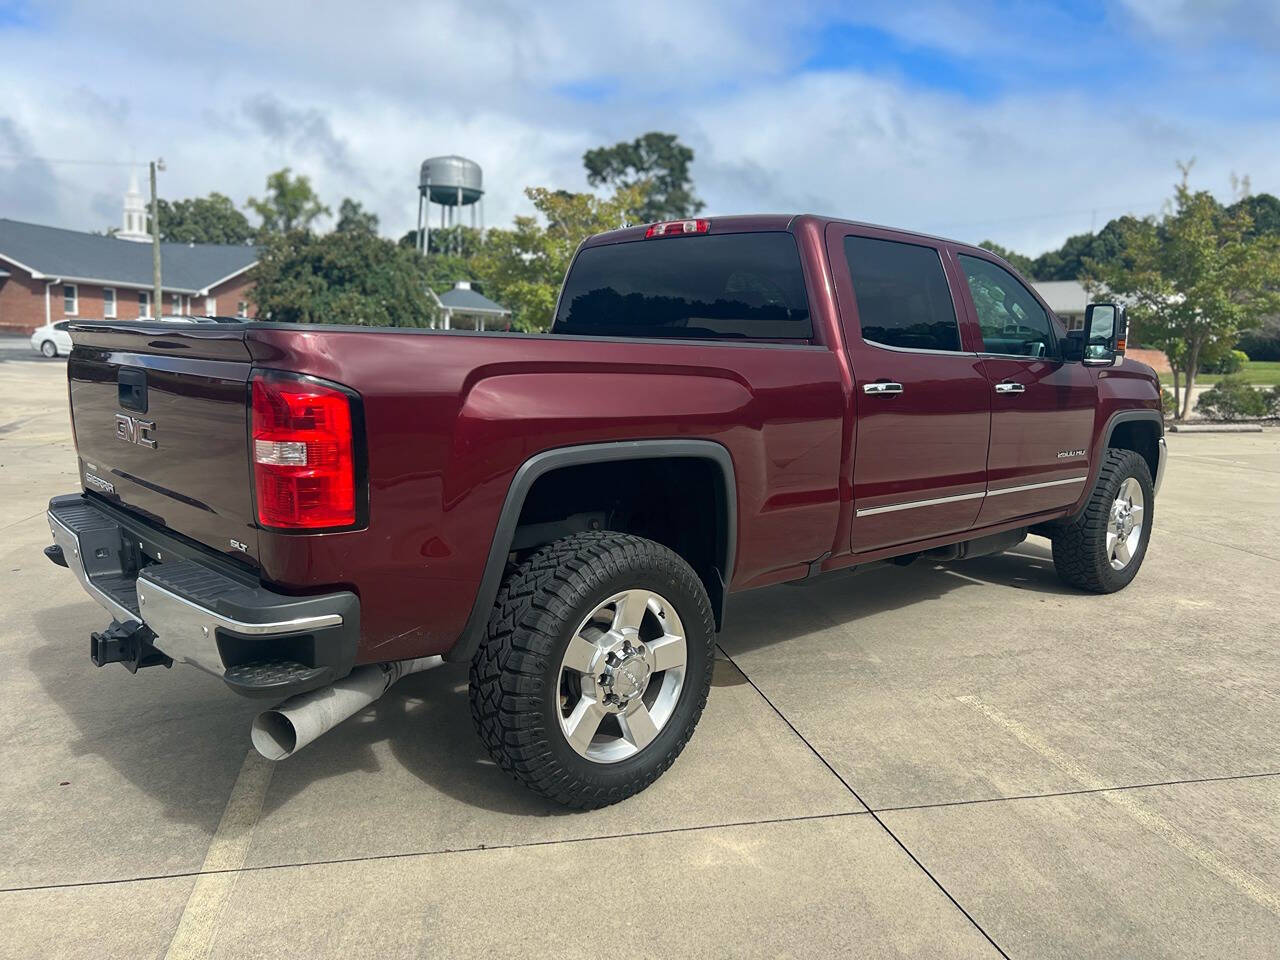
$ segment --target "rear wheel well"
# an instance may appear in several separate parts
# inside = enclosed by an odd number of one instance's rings
[[[729,515],[726,482],[722,469],[714,460],[695,457],[661,457],[650,459],[628,459],[564,466],[541,475],[532,485],[522,505],[512,545],[518,559],[546,543],[584,530],[601,529],[632,534],[663,544],[681,556],[694,569],[706,588],[719,628],[726,586]]]
[[[1136,419],[1121,422],[1115,425],[1106,445],[1111,448],[1133,450],[1143,457],[1153,478],[1158,472],[1160,425],[1153,419]]]

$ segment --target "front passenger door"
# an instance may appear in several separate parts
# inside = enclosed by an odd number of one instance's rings
[[[981,333],[980,357],[992,392],[991,432],[987,463],[988,492],[975,525],[983,526],[1047,511],[1076,502],[1089,475],[1091,439],[1096,406],[1096,383],[1084,364],[1063,362],[1054,323],[1040,300],[1008,270],[991,260],[961,253],[955,258],[968,286],[969,304]]]

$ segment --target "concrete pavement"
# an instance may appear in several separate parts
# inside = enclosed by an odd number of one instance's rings
[[[86,638],[107,620],[67,574],[45,561],[44,501],[76,486],[62,363],[0,360],[0,824],[0,957],[723,956],[1273,956],[1280,937],[1280,613],[1280,434],[1169,437],[1171,460],[1145,568],[1130,589],[1103,599],[1071,592],[1055,580],[1046,542],[1033,538],[1008,555],[946,566],[880,569],[734,597],[707,712],[689,747],[666,777],[634,800],[594,813],[569,813],[526,794],[485,759],[466,714],[465,671],[453,665],[407,679],[375,706],[285,763],[270,765],[249,751],[247,724],[258,707],[228,694],[220,683],[190,670],[93,669]]]

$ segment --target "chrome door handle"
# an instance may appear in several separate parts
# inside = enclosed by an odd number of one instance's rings
[[[874,382],[864,384],[863,389],[865,394],[874,395],[891,395],[902,394],[904,391],[903,384],[896,382]]]
[[[1014,382],[1001,382],[995,384],[995,392],[1002,394],[1019,394],[1024,393],[1026,388],[1023,384]]]

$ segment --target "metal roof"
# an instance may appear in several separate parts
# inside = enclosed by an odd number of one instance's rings
[[[0,218],[0,257],[46,278],[150,288],[152,281],[152,244]],[[197,294],[253,266],[259,258],[259,249],[251,246],[161,243],[163,284],[166,291]]]
[[[1059,315],[1074,314],[1083,314],[1090,298],[1083,284],[1077,281],[1036,281],[1031,284],[1052,310]]]
[[[451,311],[462,313],[482,313],[509,314],[511,311],[467,286],[458,285],[437,297],[442,306]]]

